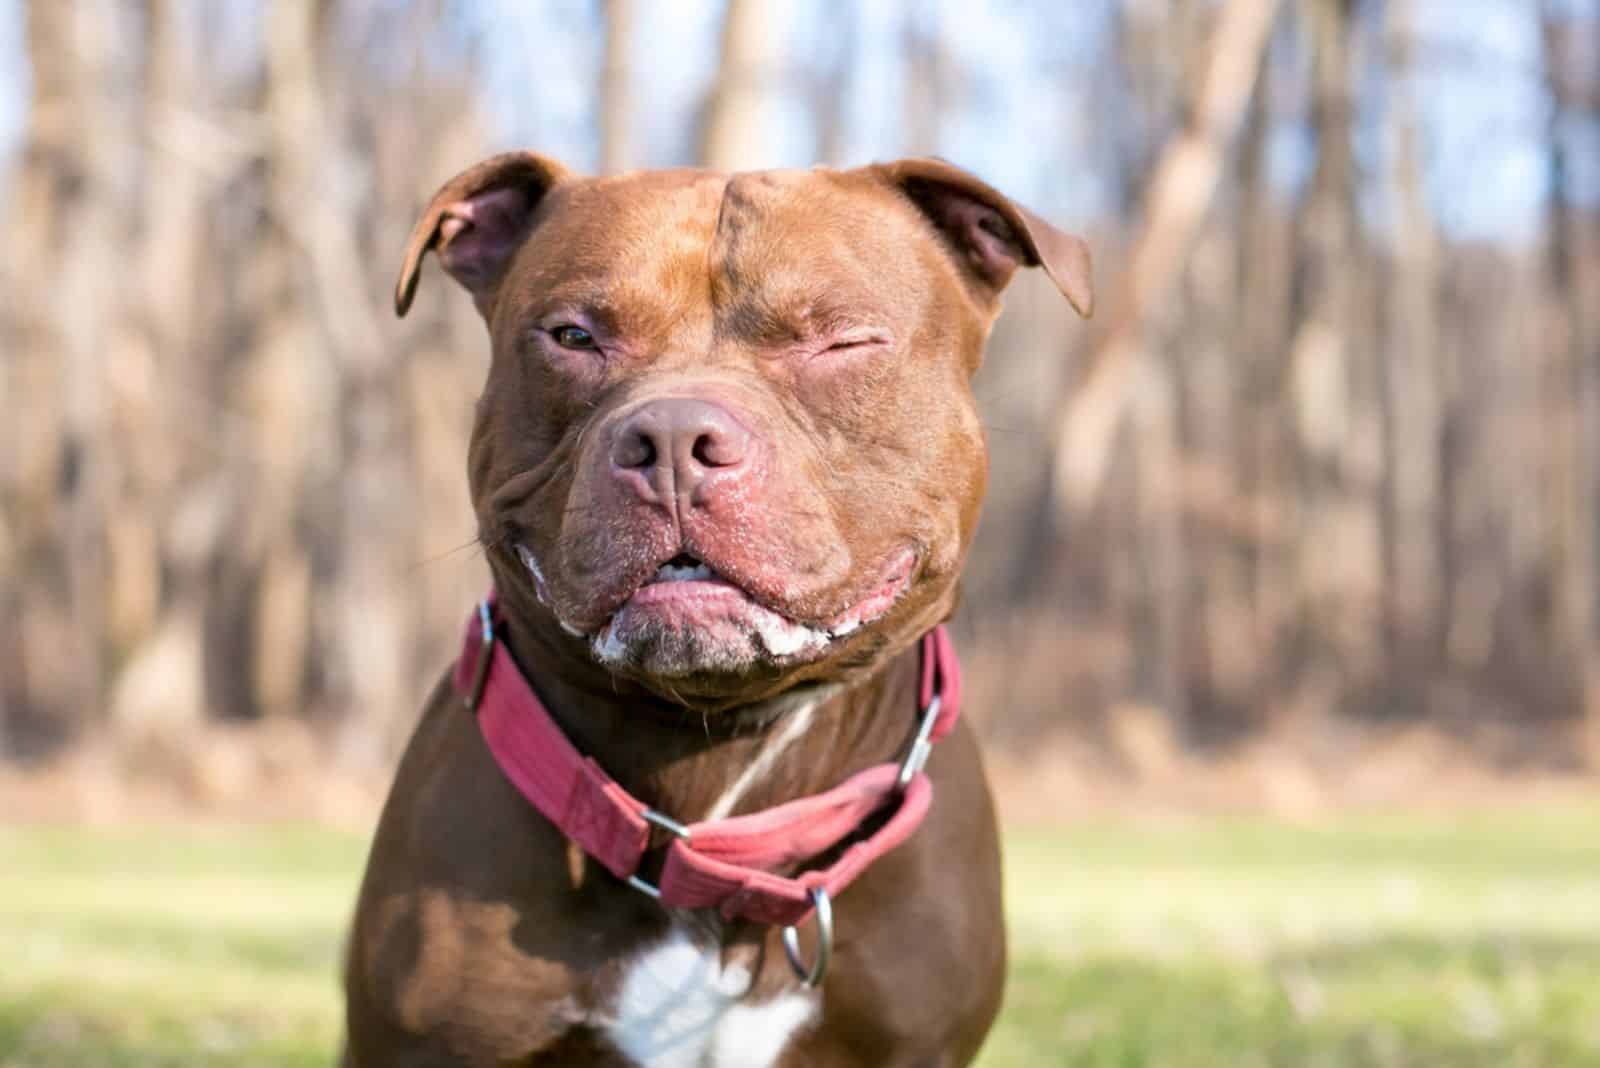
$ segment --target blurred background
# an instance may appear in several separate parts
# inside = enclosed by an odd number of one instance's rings
[[[847,165],[917,153],[946,156],[1092,242],[1102,310],[1085,326],[1034,276],[1015,284],[979,382],[995,475],[959,621],[982,727],[1001,756],[1050,754],[1110,783],[1269,751],[1278,793],[1417,786],[1415,762],[1573,772],[1600,760],[1600,11],[1595,0],[1087,0],[980,4],[747,0],[694,3],[0,1],[0,399],[0,763],[35,766],[99,745],[116,770],[229,794],[308,760],[382,776],[485,577],[465,490],[463,448],[488,349],[471,304],[431,271],[413,316],[397,322],[387,297],[413,216],[441,181],[493,150],[532,145],[586,169]]]
[[[365,825],[418,710],[486,579],[465,488],[464,447],[488,348],[471,303],[430,266],[411,316],[395,320],[388,294],[413,217],[441,181],[490,152],[529,145],[591,172],[695,164],[723,168],[834,165],[934,153],[966,167],[1092,244],[1101,304],[1086,325],[1037,277],[1014,282],[977,385],[992,449],[993,482],[955,629],[1023,876],[1020,886],[1094,886],[1102,901],[1030,893],[1015,905],[1042,945],[1097,930],[1121,948],[1192,926],[1234,949],[1279,919],[1303,933],[1344,908],[1356,929],[1389,909],[1465,934],[1459,947],[1407,933],[1439,982],[1461,1045],[1413,1045],[1406,1024],[1372,1038],[1359,1005],[1321,1063],[1456,1063],[1487,1041],[1486,1063],[1595,1063],[1600,1057],[1600,861],[1590,800],[1523,821],[1528,798],[1592,797],[1600,760],[1600,0],[728,0],[450,3],[443,0],[0,0],[0,818],[114,822],[205,813]],[[70,875],[164,856],[140,830],[87,838],[0,837],[46,876],[16,891],[18,933],[77,923],[99,898]],[[360,840],[274,833],[195,847],[233,872],[278,856],[330,880],[297,923],[326,922],[299,964],[331,955]],[[40,1018],[94,1036],[98,1017],[63,1015],[41,980],[1,989],[32,1009],[0,1017],[0,1064],[72,1063]],[[1321,956],[1277,969],[1239,1002],[1298,1026],[1328,1010],[1322,971],[1366,965]],[[1118,1014],[1068,1019],[1024,957],[1021,1004],[1039,999],[1041,1046],[1014,1045],[1020,1064],[1117,1033]],[[1125,859],[1102,836],[1127,811],[1235,813]],[[1406,869],[1437,853],[1554,881],[1477,887],[1491,912],[1455,913],[1463,887]],[[1205,971],[1147,996],[1137,966],[1095,980],[1130,992],[1130,1021],[1184,994],[1227,1003]],[[1303,1063],[1297,1038],[1250,1061],[1223,1035],[1211,1061],[1204,1040],[1116,1063]],[[1342,821],[1300,885],[1300,833],[1230,830],[1237,815]],[[1166,877],[1201,916],[1117,910]],[[140,883],[192,908],[183,848]],[[1343,814],[1388,806],[1450,813],[1409,832]],[[1527,910],[1587,926],[1536,942],[1507,917]],[[1587,1023],[1546,1047],[1546,1011]],[[1566,993],[1528,994],[1552,969],[1574,981]],[[1448,838],[1492,808],[1487,838]],[[1532,1047],[1513,1042],[1517,1012],[1531,1013]],[[1084,855],[1101,858],[1100,881],[1076,876]],[[313,1026],[331,1028],[319,985]]]

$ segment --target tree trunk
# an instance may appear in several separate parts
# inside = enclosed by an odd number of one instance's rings
[[[776,146],[771,142],[775,102],[782,78],[784,57],[781,29],[787,22],[788,4],[782,0],[729,0],[724,18],[718,71],[708,110],[703,140],[702,161],[707,168],[726,171],[771,166]]]
[[[1092,347],[1076,384],[1065,392],[1051,421],[1054,495],[1058,512],[1087,510],[1098,495],[1127,400],[1127,381],[1150,309],[1169,293],[1216,189],[1227,140],[1243,112],[1258,73],[1279,0],[1229,0],[1217,17],[1204,72],[1184,129],[1163,151],[1149,186],[1143,219],[1119,290],[1108,304],[1109,323]]]
[[[601,139],[599,165],[601,173],[614,175],[633,167],[634,138],[630,59],[637,16],[636,0],[606,0],[604,52],[599,90]]]
[[[1359,245],[1356,238],[1351,51],[1355,25],[1353,0],[1315,0],[1311,7],[1313,63],[1313,123],[1317,139],[1317,164],[1303,211],[1299,271],[1299,324],[1289,352],[1296,436],[1298,553],[1296,579],[1301,631],[1319,655],[1314,668],[1325,682],[1341,686],[1370,671],[1379,648],[1376,632],[1380,551],[1372,507],[1378,478],[1369,469],[1368,415],[1362,390],[1361,341],[1354,316]]]
[[[116,5],[65,1],[27,5],[26,42],[35,77],[21,172],[16,188],[7,273],[15,280],[13,292],[41,295],[16,309],[12,332],[18,344],[11,371],[28,403],[8,410],[9,495],[20,519],[12,541],[17,574],[31,576],[25,588],[0,595],[16,607],[12,650],[0,656],[25,665],[21,686],[8,685],[13,744],[30,744],[20,733],[61,741],[105,712],[104,664],[107,501],[116,491],[123,469],[107,415],[106,376],[126,338],[116,327],[125,303],[120,267],[133,237],[133,204],[140,154],[136,113],[140,49],[126,46],[139,37],[127,13]]]
[[[1593,328],[1585,302],[1585,261],[1581,214],[1574,209],[1573,164],[1565,134],[1566,119],[1577,111],[1584,92],[1573,58],[1577,22],[1561,15],[1556,4],[1546,0],[1540,8],[1544,67],[1552,107],[1546,135],[1549,184],[1547,272],[1553,307],[1548,310],[1553,319],[1545,383],[1544,435],[1550,496],[1550,536],[1555,640],[1565,663],[1572,666],[1586,718],[1590,760],[1600,764],[1600,629],[1597,625],[1597,555],[1600,551],[1600,498],[1596,470],[1600,465],[1600,377],[1594,366],[1600,359],[1600,331]]]
[[[1389,651],[1418,646],[1423,635],[1432,636],[1431,652],[1441,653],[1444,628],[1441,616],[1439,561],[1435,536],[1438,509],[1441,377],[1438,355],[1436,241],[1423,182],[1420,122],[1415,75],[1416,6],[1413,0],[1394,0],[1389,10],[1388,41],[1392,160],[1387,183],[1389,216],[1393,223],[1392,282],[1389,287],[1390,327],[1379,402],[1383,442],[1383,581],[1384,646]]]
[[[78,140],[80,75],[73,29],[77,5],[63,1],[27,5],[25,35],[33,82],[19,165],[6,215],[6,240],[0,243],[0,264],[4,268],[5,349],[0,361],[7,418],[0,421],[0,575],[0,611],[10,624],[0,627],[0,740],[11,753],[23,753],[48,736],[63,731],[71,698],[60,642],[72,640],[60,580],[60,531],[53,500],[65,472],[60,345],[48,307],[41,302],[20,300],[24,277],[56,278],[75,210],[88,182]]]

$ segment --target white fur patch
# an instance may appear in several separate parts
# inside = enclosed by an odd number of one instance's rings
[[[596,659],[603,664],[618,664],[625,661],[628,650],[627,644],[618,637],[615,625],[609,624],[591,639],[591,650]]]
[[[792,621],[774,612],[761,611],[755,613],[754,624],[768,653],[779,658],[795,655],[803,651],[808,652],[820,650],[826,646],[830,639],[827,632]]]
[[[789,712],[780,731],[767,742],[756,758],[743,769],[738,777],[713,804],[705,817],[708,821],[721,819],[729,815],[735,805],[753,784],[768,773],[785,750],[804,733],[809,726],[819,700],[811,700]]]
[[[564,632],[574,637],[585,637],[584,633],[571,625],[557,613],[548,591],[548,586],[542,570],[536,559],[526,546],[518,544],[515,551],[533,578],[536,596],[540,603],[549,608]]]
[[[713,1031],[707,1064],[713,1068],[764,1068],[777,1062],[792,1036],[810,1020],[816,1009],[815,1000],[798,993],[791,993],[769,1002],[756,1005],[737,1004],[730,1008]]]
[[[663,942],[629,963],[606,1030],[611,1042],[640,1068],[771,1068],[794,1034],[809,1022],[817,1010],[815,995],[796,991],[762,1003],[748,1004],[741,1001],[751,985],[751,976],[742,966],[722,970],[717,950],[696,945],[682,930],[673,930]]]
[[[516,550],[519,557],[536,582],[536,591],[542,595],[546,584],[544,575],[536,559],[526,546],[518,544]]]

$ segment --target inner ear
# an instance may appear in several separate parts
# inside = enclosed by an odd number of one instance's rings
[[[1063,232],[962,169],[938,159],[911,159],[878,166],[873,169],[895,185],[937,228],[976,289],[987,302],[996,299],[1019,266],[1040,266],[1079,313],[1086,317],[1093,311],[1090,256],[1086,244],[1076,236]]]
[[[423,259],[428,251],[435,250],[444,269],[473,296],[474,302],[485,314],[509,263],[531,228],[540,202],[552,187],[570,177],[570,172],[559,163],[530,152],[512,152],[486,160],[451,179],[434,196],[413,229],[395,291],[396,314],[404,316],[413,299]]]
[[[516,186],[495,189],[446,205],[438,229],[435,248],[442,267],[474,296],[493,288],[528,231],[535,202],[527,189]]]
[[[914,179],[905,183],[905,192],[943,233],[951,238],[956,252],[988,287],[998,292],[1006,286],[1017,268],[1032,263],[1032,257],[999,212],[989,205],[936,183]]]

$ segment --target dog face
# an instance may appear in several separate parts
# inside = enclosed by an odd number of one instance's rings
[[[471,439],[470,482],[482,536],[502,597],[521,587],[538,603],[530,620],[572,651],[661,695],[707,708],[759,699],[802,681],[840,677],[899,651],[948,614],[976,522],[987,466],[971,385],[1002,289],[1018,265],[1042,265],[1083,314],[1091,303],[1086,249],[964,172],[938,161],[916,160],[855,170],[738,174],[675,170],[587,180],[535,154],[515,153],[487,160],[444,185],[415,228],[395,296],[403,315],[427,250],[470,292],[490,331],[493,359]]]

